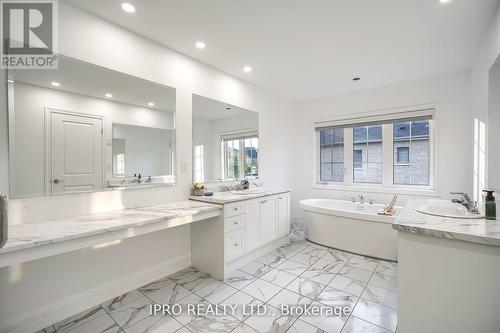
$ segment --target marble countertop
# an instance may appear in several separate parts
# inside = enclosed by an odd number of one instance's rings
[[[0,268],[6,265],[1,261],[9,255],[26,250],[38,249],[52,245],[75,242],[84,239],[88,240],[82,245],[89,244],[88,239],[94,237],[97,243],[107,240],[122,239],[190,223],[203,219],[221,215],[221,205],[186,200],[178,202],[172,202],[154,206],[111,211],[78,217],[9,226],[9,236],[8,241],[4,247],[0,249]],[[67,248],[74,248],[73,245]]]
[[[266,189],[264,192],[256,194],[248,195],[240,195],[234,194],[230,192],[214,192],[214,196],[190,196],[191,200],[209,203],[218,204],[224,204],[241,201],[257,198],[273,195],[281,194],[290,192],[290,189]]]
[[[393,228],[399,231],[407,232],[440,238],[450,239],[483,244],[496,246],[500,246],[500,221],[481,219],[467,219],[447,218],[429,215],[418,212],[414,209],[426,204],[429,200],[421,199],[419,200],[410,200],[402,211],[398,215],[396,220],[393,225]]]

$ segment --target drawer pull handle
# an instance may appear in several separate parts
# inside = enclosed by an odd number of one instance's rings
[[[235,243],[234,246],[236,247],[240,244],[237,243]]]
[[[233,211],[237,211],[238,209],[236,206],[234,209],[233,207]]]
[[[234,222],[235,225],[238,225],[238,222]]]
[[[263,200],[265,201],[262,201],[260,202],[264,204],[267,203],[267,200]]]

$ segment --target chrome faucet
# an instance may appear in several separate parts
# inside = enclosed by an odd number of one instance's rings
[[[242,191],[240,190],[244,190],[249,189],[249,181],[247,179],[243,179],[243,181],[242,179],[238,185],[236,185],[236,189]]]
[[[359,195],[358,197],[359,199],[361,204],[365,203],[365,197],[363,195]]]
[[[350,197],[350,200],[354,203],[356,203],[356,198],[354,197]]]
[[[462,197],[459,199],[455,199],[457,198],[450,200],[454,203],[457,203],[462,205],[467,208],[468,211],[473,214],[480,214],[480,212],[475,201],[471,198],[469,194],[464,192],[450,192],[450,194],[454,195],[458,195]]]

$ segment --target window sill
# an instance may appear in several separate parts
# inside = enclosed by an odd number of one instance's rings
[[[354,184],[350,185],[332,184],[314,184],[310,187],[313,189],[323,190],[340,191],[357,192],[374,193],[395,194],[416,196],[435,197],[439,197],[439,193],[435,189],[424,187],[425,188],[420,187],[410,186],[406,187],[390,186],[378,186],[362,185]]]

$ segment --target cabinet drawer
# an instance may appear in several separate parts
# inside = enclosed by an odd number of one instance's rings
[[[238,229],[244,227],[245,223],[244,215],[240,215],[231,217],[225,219],[225,232],[227,232]]]
[[[236,230],[225,234],[225,256],[227,261],[234,259],[244,254],[244,229],[239,229],[241,230]]]
[[[242,202],[236,202],[238,203],[227,204],[225,208],[225,217],[230,217],[243,214],[244,212],[244,203]]]

